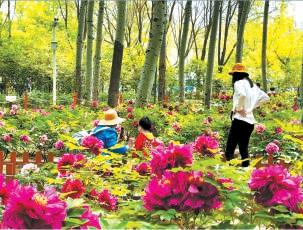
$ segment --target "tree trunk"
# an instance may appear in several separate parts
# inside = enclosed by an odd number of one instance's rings
[[[90,100],[92,100],[92,94],[93,66],[93,40],[94,42],[93,29],[94,25],[93,25],[94,5],[94,1],[89,0],[91,1],[88,1],[87,20],[87,28],[88,26],[87,35],[87,42],[86,61],[86,82],[85,99]]]
[[[165,99],[166,81],[166,53],[167,55],[166,48],[167,48],[166,41],[166,33],[167,35],[166,25],[163,34],[163,39],[162,41],[160,54],[159,61],[159,71],[158,90],[158,101],[159,103],[163,103]],[[166,0],[164,4],[167,4]]]
[[[149,40],[148,45],[145,56],[145,60],[140,78],[140,80],[136,97],[135,108],[143,108],[148,104],[151,92],[154,76],[156,70],[156,66],[159,55],[165,27],[166,21],[166,13],[164,1],[152,1],[153,9],[151,28]]]
[[[237,35],[236,54],[236,59],[235,57],[236,63],[241,62],[242,62],[243,48],[244,38],[244,34],[245,26],[250,8],[250,1],[246,1],[238,0],[239,7],[238,14],[238,22]]]
[[[101,59],[101,50],[103,31],[102,33],[103,28],[104,10],[104,0],[100,0],[99,2],[99,6],[97,26],[96,44],[95,51],[94,67],[93,90],[93,100],[97,101],[98,99],[99,94],[100,90],[100,79]]]
[[[206,108],[210,109],[210,103],[212,88],[212,79],[214,63],[215,53],[216,43],[217,29],[218,27],[219,11],[222,0],[218,1],[215,1],[214,4],[213,14],[212,27],[210,35],[210,40],[208,52],[207,72],[206,73],[205,92],[204,105],[205,103]]]
[[[265,92],[267,92],[267,58],[266,54],[267,48],[267,34],[268,20],[269,4],[269,0],[265,0],[264,6],[263,25],[262,51],[261,64],[262,62],[262,75],[263,87],[262,87]]]
[[[74,89],[77,96],[77,104],[79,104],[79,99],[82,98],[82,65],[83,45],[83,40],[84,34],[85,20],[87,1],[85,0],[81,2],[80,11],[78,23],[77,45],[76,48],[76,57],[75,84]]]
[[[118,1],[118,14],[117,23],[116,36],[114,44],[114,48],[113,55],[111,72],[110,83],[108,93],[108,104],[110,107],[114,107],[117,105],[119,97],[119,91],[122,63],[123,56],[123,52],[124,44],[123,46],[125,32],[126,18],[126,7],[127,2],[125,1]]]
[[[192,2],[191,0],[187,0],[185,8],[184,22],[182,34],[180,47],[179,52],[179,67],[178,71],[179,79],[179,101],[180,103],[184,103],[185,99],[185,79],[184,75],[185,61],[185,53],[187,42],[189,28],[189,24],[191,15],[192,7]]]

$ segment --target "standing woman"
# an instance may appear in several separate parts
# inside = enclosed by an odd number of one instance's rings
[[[232,83],[234,91],[233,98],[233,108],[231,113],[230,118],[232,122],[227,142],[225,154],[227,162],[234,158],[234,152],[238,144],[242,161],[243,159],[242,167],[249,167],[248,150],[249,140],[252,132],[254,129],[254,124],[256,121],[253,114],[253,110],[268,100],[269,100],[269,96],[255,85],[249,77],[249,75],[246,70],[246,67],[241,63],[236,63],[232,68],[232,69],[229,73],[232,77]]]

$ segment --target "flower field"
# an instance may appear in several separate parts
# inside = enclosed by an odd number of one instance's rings
[[[8,160],[12,152],[16,152],[19,159],[25,151],[33,158],[40,151],[45,162],[49,153],[54,153],[55,162],[46,162],[41,167],[31,162],[17,168],[14,180],[8,180],[4,172],[0,177],[1,217],[1,228],[18,229],[181,229],[266,229],[294,229],[303,227],[303,200],[302,179],[303,169],[302,156],[303,136],[302,125],[299,121],[303,112],[293,103],[294,95],[290,93],[271,94],[269,102],[256,110],[255,115],[258,122],[251,137],[250,145],[251,165],[247,168],[238,167],[242,160],[236,158],[228,163],[224,162],[224,151],[230,125],[229,116],[232,95],[228,95],[224,90],[214,95],[212,108],[208,110],[195,103],[150,105],[144,109],[133,109],[133,100],[129,99],[115,108],[121,117],[127,119],[117,129],[121,136],[127,136],[121,145],[127,144],[127,138],[138,136],[137,126],[139,118],[147,115],[153,122],[153,133],[162,144],[148,152],[128,151],[126,155],[114,154],[103,148],[103,143],[90,136],[85,138],[81,146],[72,137],[75,132],[94,128],[102,118],[106,106],[95,101],[89,106],[81,106],[61,105],[48,108],[32,108],[26,111],[19,105],[0,109],[0,150]],[[265,162],[268,155],[273,156],[274,164],[258,168],[256,154],[263,156]],[[288,169],[277,163],[282,159],[291,165]]]

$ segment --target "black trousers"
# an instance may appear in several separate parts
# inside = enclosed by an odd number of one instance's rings
[[[237,145],[239,146],[239,150],[241,157],[242,160],[246,159],[249,157],[248,152],[248,147],[250,136],[254,129],[254,125],[241,120],[235,119],[234,119],[231,126],[227,142],[225,154],[227,162],[228,161],[235,158],[234,157],[234,152],[235,150]],[[245,167],[249,166],[249,160],[247,160],[242,162],[242,166]]]

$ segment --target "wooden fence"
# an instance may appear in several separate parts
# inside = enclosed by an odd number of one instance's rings
[[[19,156],[17,159],[17,153],[12,151],[9,155],[8,159],[5,159],[5,157],[4,152],[0,152],[0,172],[4,173],[6,176],[6,181],[12,180],[17,173],[19,173],[18,170],[20,170],[25,164],[32,163],[36,164],[37,166],[41,166],[46,163],[42,159],[42,153],[40,152],[36,152],[34,158],[34,160],[30,159],[30,155],[27,151],[22,154],[22,158],[19,159]],[[54,155],[51,151],[47,156],[47,162],[54,162]]]
[[[16,174],[21,173],[17,170],[20,170],[25,164],[32,163],[36,164],[37,166],[41,166],[47,162],[55,162],[54,158],[54,154],[51,152],[47,154],[47,159],[43,160],[42,157],[42,153],[37,151],[34,157],[33,156],[34,160],[30,159],[30,156],[28,152],[24,152],[21,157],[17,158],[17,154],[16,152],[12,152],[8,155],[8,159],[5,159],[4,154],[4,152],[0,152],[0,174],[2,171],[6,176],[6,181],[12,180]],[[274,165],[274,159],[273,155],[269,155],[268,154],[267,159],[262,157],[261,155],[257,155],[256,158],[261,160],[256,164],[256,168],[266,167],[267,166]],[[286,164],[284,160],[280,160],[276,163],[280,165],[281,165],[285,168],[289,168],[291,165],[291,163],[287,163]],[[222,161],[224,162],[226,161],[225,157],[223,157]],[[235,154],[235,158],[239,155]]]

